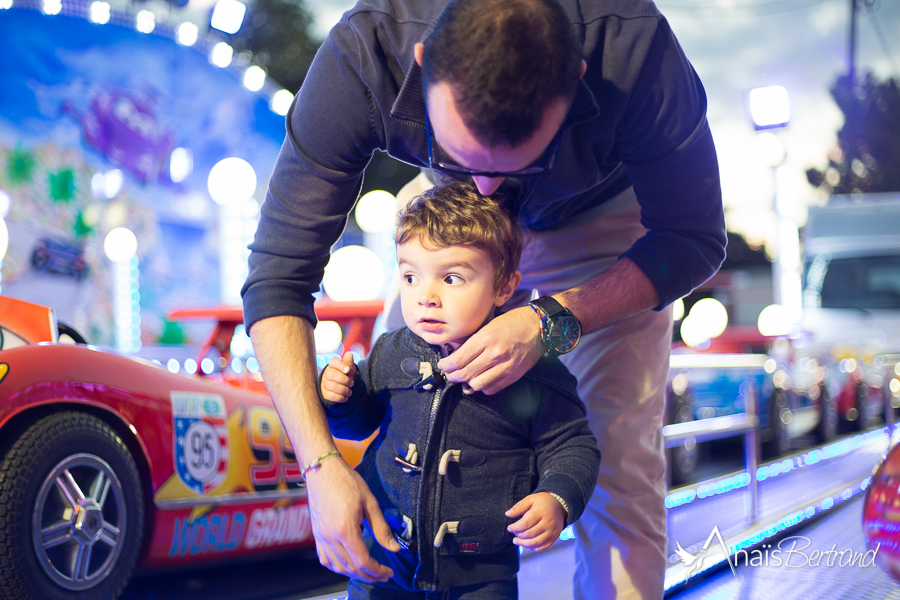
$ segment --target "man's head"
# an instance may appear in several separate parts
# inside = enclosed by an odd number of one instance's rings
[[[517,267],[522,251],[522,232],[505,198],[500,196],[482,197],[471,183],[454,182],[439,185],[425,192],[412,202],[400,215],[395,236],[401,280],[401,309],[407,326],[431,344],[460,344],[492,317],[495,308],[503,305],[510,297],[521,279]]]
[[[429,120],[434,134],[434,144],[454,162],[467,170],[494,173],[511,173],[528,168],[543,159],[564,118],[585,68],[581,46],[569,19],[556,0],[453,0],[446,7],[428,38],[416,47],[416,59],[422,67],[424,91]],[[481,193],[492,194],[502,180],[502,176],[475,176],[475,181]]]

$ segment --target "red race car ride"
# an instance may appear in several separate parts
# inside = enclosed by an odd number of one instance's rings
[[[136,567],[152,569],[246,557],[314,546],[300,467],[271,400],[258,377],[172,373],[156,363],[84,345],[59,343],[61,327],[50,309],[0,295],[0,598],[113,599],[120,595]],[[216,348],[228,363],[228,345],[221,343],[240,321],[240,310],[193,312],[187,316],[220,319],[203,352]],[[381,306],[338,307],[350,325],[371,324]],[[359,460],[366,444],[338,441],[338,447],[351,465]]]

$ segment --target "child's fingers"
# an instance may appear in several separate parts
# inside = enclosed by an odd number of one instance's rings
[[[351,388],[338,382],[331,381],[323,379],[322,384],[323,393],[327,391],[347,398],[351,396],[352,392]]]
[[[529,495],[518,502],[505,513],[506,517],[512,518],[521,515],[530,509],[534,503],[534,499],[533,495]]]
[[[517,536],[533,537],[534,534],[528,535],[527,532],[532,529],[540,525],[542,519],[540,513],[533,510],[529,510],[517,521],[509,525],[507,530]]]
[[[352,352],[348,351],[344,353],[341,361],[347,369],[343,372],[352,378],[355,377],[356,371],[356,366],[354,360],[354,356]]]
[[[532,516],[529,522],[516,529],[512,526],[518,526],[532,513],[527,513],[524,517],[517,522],[508,527],[508,531],[514,533],[516,537],[524,539],[533,539],[544,533],[552,529],[552,523],[537,517]]]
[[[353,386],[354,378],[353,376],[346,374],[338,368],[334,368],[330,363],[323,373],[322,379],[323,383],[330,382],[350,388]],[[336,359],[332,360],[337,361],[338,365],[344,364]]]
[[[530,538],[518,537],[514,538],[513,543],[516,545],[532,549],[533,550],[547,546],[548,541],[551,545],[556,538],[552,536],[552,533],[544,531],[539,535]]]
[[[322,397],[329,402],[346,402],[349,398],[351,394],[351,390],[345,386],[334,385],[334,384],[323,380],[322,385]]]

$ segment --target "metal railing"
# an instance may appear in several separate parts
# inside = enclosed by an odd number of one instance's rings
[[[696,443],[740,435],[744,435],[744,453],[746,466],[750,479],[748,486],[750,497],[749,507],[751,524],[758,522],[758,484],[756,475],[758,466],[758,432],[759,418],[757,412],[757,392],[755,384],[751,388],[745,399],[745,412],[740,414],[708,418],[690,422],[678,423],[663,426],[662,431],[666,448],[678,447],[688,443]]]

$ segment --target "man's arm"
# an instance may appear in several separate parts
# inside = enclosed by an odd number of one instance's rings
[[[484,326],[452,354],[440,361],[439,367],[452,382],[468,382],[470,387],[488,394],[496,393],[517,380],[533,366],[544,352],[540,339],[540,319],[530,306],[515,309],[497,317]],[[583,333],[593,332],[659,305],[659,295],[648,277],[630,259],[621,259],[609,269],[579,286],[553,296],[559,303],[573,312],[582,324]]]
[[[255,323],[249,332],[267,387],[301,465],[306,465],[336,448],[318,395],[313,334],[313,326],[306,320],[298,317],[283,316],[266,318]],[[308,472],[306,476],[310,515],[319,559],[322,565],[336,572],[368,582],[385,581],[393,575],[392,570],[376,562],[370,555],[361,537],[362,521],[367,520],[380,544],[393,552],[400,549],[375,500],[362,478],[342,460],[324,460],[319,467]]]

